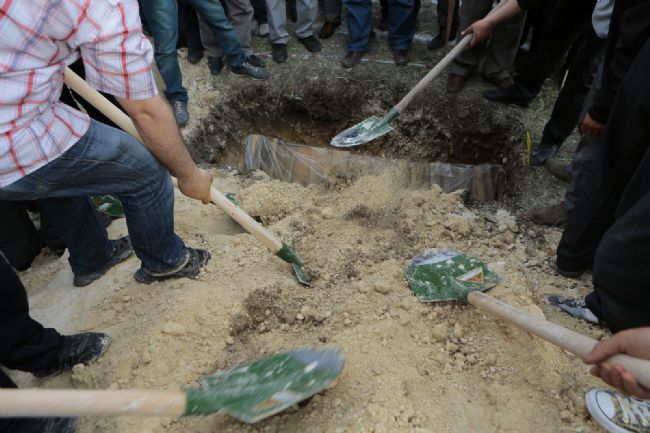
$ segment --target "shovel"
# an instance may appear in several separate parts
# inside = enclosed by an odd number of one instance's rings
[[[501,278],[481,261],[456,251],[446,250],[428,250],[412,259],[406,270],[406,277],[417,298],[422,301],[433,302],[456,300],[466,302],[473,305],[481,310],[489,313],[574,354],[583,357],[590,353],[598,341],[548,321],[523,312],[482,292],[501,282]],[[641,385],[650,388],[650,361],[637,358],[622,354],[618,354],[609,358],[608,362],[622,365],[635,376]]]
[[[292,247],[283,242],[262,226],[219,191],[211,186],[211,201],[225,212],[258,240],[284,261],[292,265],[296,278],[302,285],[310,286],[309,280],[303,269],[304,264]],[[141,142],[143,141],[130,118],[94,89],[89,86],[83,79],[66,66],[65,73],[65,83],[77,93],[126,132],[130,134]]]
[[[245,423],[254,423],[277,413],[320,392],[333,382],[343,368],[345,358],[339,350],[332,348],[305,348],[277,354],[210,375],[204,376],[198,380],[199,386],[182,391],[136,390],[20,390],[14,389],[0,390],[0,417],[57,417],[125,415],[156,416],[181,416],[204,415],[223,412]]]
[[[413,89],[396,105],[382,118],[375,116],[369,118],[360,123],[353,126],[338,134],[332,139],[330,144],[336,147],[352,147],[361,145],[384,135],[393,130],[390,124],[395,118],[401,114],[417,95],[453,61],[458,54],[466,48],[470,43],[473,35],[468,34],[451,50],[445,55],[435,67],[431,69]]]

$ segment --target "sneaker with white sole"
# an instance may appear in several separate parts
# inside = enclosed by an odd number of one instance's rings
[[[566,298],[554,295],[552,295],[545,298],[548,304],[558,307],[563,311],[575,318],[583,320],[593,324],[598,324],[599,320],[587,306],[583,298]]]
[[[594,420],[610,433],[650,433],[650,400],[641,400],[613,391],[602,389],[595,389],[588,392],[585,397],[587,408]]]

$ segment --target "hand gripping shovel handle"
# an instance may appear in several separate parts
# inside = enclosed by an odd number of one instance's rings
[[[88,102],[109,118],[123,130],[144,143],[131,119],[123,112],[116,107],[102,95],[94,89],[89,86],[83,79],[70,69],[66,67],[65,72],[65,83]],[[277,254],[283,247],[283,242],[265,229],[251,217],[225,197],[226,196],[212,186],[211,189],[211,201],[225,212],[251,234],[259,241],[269,248],[272,252]]]
[[[130,415],[165,416],[178,417],[185,414],[186,406],[186,394],[181,391],[119,390],[50,390],[42,389],[32,390],[2,389],[0,393],[0,417],[48,417],[87,416]]]
[[[597,341],[561,326],[523,312],[484,293],[478,292],[471,292],[468,296],[468,302],[483,311],[487,312],[504,320],[561,348],[581,357],[585,356],[591,352]],[[645,387],[650,388],[650,361],[637,358],[628,355],[618,354],[609,358],[608,362],[622,365],[637,378],[638,382]]]

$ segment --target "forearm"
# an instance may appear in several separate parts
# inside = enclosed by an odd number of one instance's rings
[[[189,177],[197,170],[197,166],[192,159],[183,140],[173,115],[170,109],[160,96],[144,100],[134,100],[118,99],[119,104],[123,106],[133,121],[146,146],[163,165],[175,176],[181,178]]]
[[[519,0],[504,0],[504,4],[497,6],[493,13],[489,14],[485,19],[492,27],[496,26],[506,21],[510,18],[522,12],[523,10],[519,3]]]

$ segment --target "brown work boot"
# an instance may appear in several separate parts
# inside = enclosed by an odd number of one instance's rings
[[[462,90],[465,84],[467,78],[461,75],[450,73],[448,78],[447,85],[447,93],[457,93]]]
[[[551,226],[556,226],[565,225],[567,222],[567,213],[564,207],[564,202],[560,202],[559,204],[554,205],[543,208],[536,209],[530,212],[529,215],[530,220],[537,224]]]
[[[355,66],[360,62],[363,55],[363,52],[359,51],[349,51],[344,58],[340,61],[341,65],[345,68],[351,68]]]
[[[560,161],[556,159],[550,159],[546,161],[544,165],[547,171],[557,178],[569,184],[572,180],[572,175],[567,170],[568,164]]]
[[[398,66],[405,66],[409,61],[409,50],[407,49],[394,49],[393,52],[394,63]]]
[[[342,23],[338,22],[325,22],[322,27],[319,34],[319,38],[322,39],[327,39],[331,37],[334,33],[336,29]]]
[[[485,76],[485,80],[489,82],[498,88],[502,89],[510,86],[514,84],[513,80],[509,77],[504,78],[500,79],[494,79],[486,77]]]

